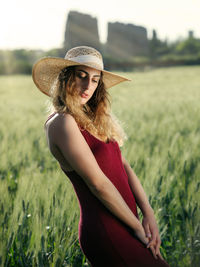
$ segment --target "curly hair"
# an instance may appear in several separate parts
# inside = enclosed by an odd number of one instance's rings
[[[115,116],[111,113],[110,102],[110,96],[107,90],[105,89],[103,81],[103,75],[102,73],[97,87],[92,96],[86,104],[82,105],[81,106],[79,93],[75,89],[75,66],[71,66],[63,69],[59,74],[57,82],[51,90],[52,103],[53,107],[51,110],[52,111],[60,113],[67,113],[71,114],[74,118],[77,124],[81,129],[85,129],[95,136],[101,140],[105,142],[109,142],[111,140],[117,141],[120,147],[122,146],[126,137],[126,136],[123,130]]]

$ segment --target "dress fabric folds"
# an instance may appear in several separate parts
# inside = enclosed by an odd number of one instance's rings
[[[155,260],[149,248],[148,250],[135,236],[132,229],[125,224],[108,210],[98,198],[93,194],[91,192],[84,181],[75,171],[67,172],[63,170],[63,171],[71,181],[79,202],[80,212],[79,229],[79,237],[80,247],[90,263],[92,267],[160,267],[170,267],[166,262],[160,259]],[[91,150],[100,168],[117,189],[133,213],[138,217],[136,202],[128,182],[128,178],[122,162],[121,152],[117,142],[113,141],[106,143],[98,139],[87,131],[85,130],[80,130]]]

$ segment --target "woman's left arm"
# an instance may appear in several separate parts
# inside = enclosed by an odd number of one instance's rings
[[[143,219],[142,223],[147,237],[148,237],[150,241],[148,247],[153,246],[155,249],[156,255],[160,254],[159,248],[160,248],[161,241],[160,239],[158,227],[155,219],[154,212],[150,204],[142,186],[138,178],[125,158],[122,155],[122,160],[125,170],[127,174],[130,187],[133,193],[137,203],[143,214]]]

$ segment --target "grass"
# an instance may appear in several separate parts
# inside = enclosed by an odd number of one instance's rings
[[[200,141],[199,137],[200,129],[200,107],[199,103],[200,95],[200,66],[157,69],[123,74],[132,78],[132,82],[123,83],[111,89],[113,111],[120,120],[127,134],[128,138],[121,150],[140,179],[154,209],[161,235],[162,243],[162,253],[171,266],[196,267],[200,262],[200,220],[199,207],[200,199],[199,194],[200,182],[199,178],[200,168]],[[88,265],[87,261],[81,251],[78,242],[78,231],[79,209],[77,200],[71,183],[61,171],[58,164],[51,155],[48,149],[43,128],[43,124],[46,119],[46,96],[42,95],[35,87],[30,76],[22,76],[0,76],[0,83],[1,103],[0,110],[0,150],[1,154],[0,169],[0,244],[0,262],[2,266],[84,266]]]

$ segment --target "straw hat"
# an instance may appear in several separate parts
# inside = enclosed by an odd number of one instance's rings
[[[51,95],[50,90],[56,85],[58,81],[58,77],[61,70],[67,67],[72,66],[82,65],[90,67],[102,71],[103,75],[103,81],[106,89],[118,84],[124,81],[131,81],[127,78],[104,70],[102,55],[95,49],[91,47],[85,46],[79,46],[71,49],[67,52],[64,58],[52,57],[46,57],[41,59],[34,64],[32,72],[33,81],[39,89],[41,91],[45,94],[49,96]]]

